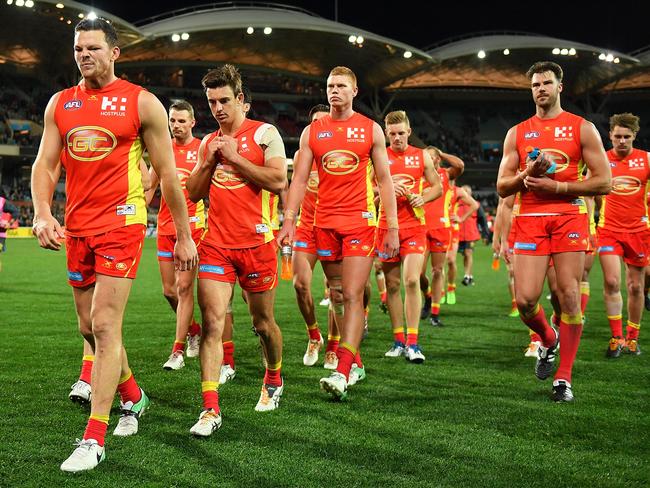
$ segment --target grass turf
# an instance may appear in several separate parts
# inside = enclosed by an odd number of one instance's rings
[[[575,404],[555,404],[550,401],[551,381],[539,382],[533,375],[534,360],[522,355],[529,336],[520,320],[506,317],[509,307],[504,266],[498,273],[490,269],[490,250],[480,245],[476,251],[475,287],[457,286],[458,304],[441,308],[445,328],[434,328],[422,321],[420,344],[428,360],[422,365],[412,365],[400,358],[383,358],[392,341],[388,317],[379,311],[376,292],[372,302],[369,337],[362,346],[369,378],[352,388],[349,402],[335,403],[318,390],[318,379],[326,374],[321,361],[311,369],[301,365],[307,337],[289,282],[282,282],[278,288],[275,312],[284,336],[283,374],[286,386],[279,410],[269,413],[254,412],[263,373],[257,340],[250,331],[250,320],[238,292],[235,303],[236,379],[220,388],[224,426],[208,440],[193,439],[188,432],[201,410],[198,360],[187,359],[185,368],[175,373],[161,370],[173,343],[174,317],[162,295],[155,256],[155,241],[149,238],[125,316],[124,337],[134,375],[153,401],[137,436],[128,438],[107,437],[107,460],[92,472],[69,476],[59,471],[59,464],[72,452],[74,438],[82,435],[88,411],[70,402],[66,397],[79,372],[82,350],[66,275],[64,254],[39,250],[35,240],[10,240],[0,276],[0,293],[3,305],[0,348],[0,486],[196,486],[245,487],[394,486],[489,487],[538,486],[641,487],[650,485],[648,396],[649,354],[609,361],[603,356],[610,335],[602,303],[602,276],[596,264],[591,275],[592,296],[587,311],[587,321],[574,370]],[[322,295],[322,279],[318,266],[313,286],[316,302]],[[320,324],[326,324],[326,308],[317,307]],[[118,421],[114,408],[109,433]],[[550,316],[550,303],[541,299]]]

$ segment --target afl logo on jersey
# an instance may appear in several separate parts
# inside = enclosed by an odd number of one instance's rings
[[[540,133],[536,131],[529,131],[531,132],[527,132],[524,134],[524,138],[527,140],[535,138],[538,138],[540,135]]]
[[[214,174],[212,178],[212,183],[216,186],[228,190],[233,190],[241,188],[247,185],[247,180],[241,177],[238,173],[221,169],[217,169]]]
[[[393,180],[398,182],[403,185],[409,190],[412,190],[415,186],[415,180],[411,175],[405,174],[397,174],[392,176]]]
[[[641,181],[637,178],[630,176],[617,176],[612,179],[612,193],[623,196],[635,194],[641,190],[642,185]]]
[[[81,126],[73,129],[67,133],[66,140],[67,152],[73,158],[79,161],[86,161],[88,162],[101,160],[107,157],[117,145],[117,139],[113,133],[103,127],[95,126]]]
[[[72,99],[74,100],[70,100],[64,104],[63,108],[66,110],[73,111],[81,108],[82,106],[82,101],[77,99]]]
[[[359,157],[353,152],[345,150],[334,150],[325,154],[322,158],[322,166],[324,171],[333,175],[345,175],[353,172],[359,167]]]
[[[333,135],[331,131],[322,131],[317,134],[317,139],[319,140],[331,138],[333,137]]]
[[[319,183],[318,174],[316,171],[310,173],[307,184],[307,191],[314,192],[312,193],[317,193],[318,191],[318,187]]]

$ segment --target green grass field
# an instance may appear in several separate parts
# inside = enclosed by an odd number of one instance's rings
[[[123,439],[107,436],[107,460],[93,471],[73,476],[61,473],[58,465],[72,452],[74,439],[82,435],[88,412],[67,399],[69,388],[78,376],[82,350],[66,275],[64,254],[40,250],[35,240],[9,240],[9,251],[1,256],[0,295],[2,303],[0,353],[0,487],[45,486],[168,487],[172,486],[265,487],[377,486],[506,487],[646,487],[650,485],[648,393],[650,366],[650,348],[642,356],[608,360],[603,356],[610,335],[602,303],[602,277],[597,264],[592,273],[592,298],[587,311],[587,322],[574,370],[574,404],[554,404],[550,399],[551,381],[541,382],[533,377],[534,360],[522,355],[528,340],[527,328],[517,319],[510,319],[505,270],[490,270],[490,250],[482,246],[476,252],[475,287],[458,286],[458,305],[442,307],[445,328],[435,329],[421,323],[421,346],[428,359],[422,366],[382,357],[392,342],[388,318],[379,311],[375,293],[370,318],[370,334],[363,347],[368,378],[351,390],[350,401],[335,403],[318,390],[318,379],[326,374],[320,363],[311,369],[301,365],[307,336],[289,283],[282,282],[277,293],[276,317],[283,331],[285,392],[278,410],[266,414],[254,412],[263,373],[258,346],[242,301],[237,295],[235,314],[237,378],[220,389],[224,421],[222,429],[207,440],[194,439],[188,434],[201,409],[198,360],[188,359],[185,368],[173,373],[161,369],[173,342],[174,317],[161,293],[153,239],[149,239],[125,317],[124,337],[134,375],[152,399],[152,407],[141,422],[138,436]],[[319,299],[323,295],[319,267],[313,294]],[[325,323],[326,308],[318,307],[319,322]],[[108,431],[118,422],[116,408]],[[650,345],[641,332],[641,346]]]

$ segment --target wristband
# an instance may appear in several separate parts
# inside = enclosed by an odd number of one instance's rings
[[[284,211],[284,220],[294,220],[296,215],[296,213],[294,210],[288,209]]]

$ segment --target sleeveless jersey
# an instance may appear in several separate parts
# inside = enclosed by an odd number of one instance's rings
[[[272,193],[248,181],[231,165],[224,161],[219,161],[212,175],[209,196],[210,204],[208,212],[208,230],[204,238],[205,241],[219,247],[234,249],[251,248],[270,242],[274,238],[271,219]],[[246,119],[234,135],[238,142],[238,153],[256,166],[265,166],[264,153],[260,143],[263,135],[270,125],[263,122]],[[217,131],[208,136],[205,147],[207,152],[207,144],[222,133]]]
[[[474,211],[465,221],[460,224],[460,228],[459,241],[475,241],[481,238],[478,228],[477,219],[478,212]],[[469,206],[463,202],[459,202],[458,207],[458,215],[464,215],[469,210]]]
[[[448,173],[445,169],[441,168],[437,171],[441,179],[442,193],[440,197],[432,201],[425,204],[425,215],[426,225],[428,229],[449,228],[451,225],[450,212],[453,193],[450,186]],[[430,186],[425,180],[424,189]]]
[[[462,215],[459,211],[459,205],[461,204],[460,200],[458,196],[458,188],[455,184],[454,186],[450,186],[450,190],[452,193],[450,201],[450,217]],[[460,231],[460,223],[452,221],[452,227],[454,231]]]
[[[67,234],[77,237],[101,234],[117,228],[133,224],[146,224],[147,217],[139,163],[144,147],[140,134],[140,122],[138,110],[138,96],[144,88],[119,79],[98,90],[88,88],[82,83],[62,91],[56,104],[54,116],[63,144],[61,160],[66,170],[66,200],[65,222]]]
[[[393,180],[405,185],[411,193],[418,194],[422,194],[424,167],[424,157],[423,150],[409,145],[404,152],[399,153],[394,151],[389,147],[387,149],[389,168]],[[424,225],[425,221],[424,213],[420,212],[421,217],[417,217],[407,197],[401,196],[396,198],[397,204],[397,213],[400,230]],[[384,229],[388,229],[385,213],[382,205],[380,203],[379,212],[380,217],[378,227]]]
[[[175,158],[177,176],[180,181],[181,187],[185,196],[191,230],[200,229],[205,228],[205,213],[204,204],[202,200],[196,203],[192,202],[189,198],[185,183],[198,161],[198,153],[201,140],[197,138],[193,138],[188,144],[179,146],[174,138],[172,141],[173,150]],[[161,198],[160,207],[158,215],[158,227],[157,231],[159,235],[175,235],[176,231],[171,212],[164,199],[165,198]]]
[[[373,121],[355,112],[351,117],[344,121],[334,120],[328,115],[311,123],[309,144],[318,167],[319,187],[314,222],[315,227],[341,230],[342,231],[376,225],[373,188],[371,177],[372,166],[370,157],[373,141]]]
[[[650,226],[648,220],[648,208],[646,195],[648,191],[650,171],[648,152],[638,149],[633,149],[629,155],[621,159],[613,149],[607,152],[612,174],[612,188],[611,193],[602,196],[602,203],[600,209],[598,227],[621,232],[636,232],[647,230]]]
[[[521,123],[516,126],[516,141],[520,164],[520,170],[526,170],[527,147],[535,147],[540,149],[556,166],[555,172],[546,175],[558,182],[569,182],[582,181],[585,167],[582,157],[580,134],[583,118],[568,112],[564,111],[554,119],[540,119],[536,115]],[[587,209],[583,198],[573,195],[546,193],[538,193],[526,190],[520,192],[519,207],[515,207],[519,215],[587,214]]]
[[[297,227],[310,231],[313,228],[314,216],[318,194],[319,179],[318,176],[318,169],[315,163],[313,161],[304,197],[300,208],[300,212]]]

